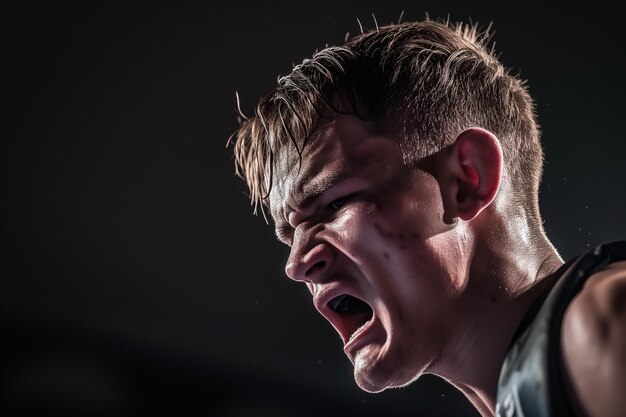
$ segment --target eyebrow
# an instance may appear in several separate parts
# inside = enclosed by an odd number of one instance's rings
[[[319,179],[314,177],[314,181],[308,182],[301,180],[296,184],[295,189],[300,191],[297,197],[294,198],[295,202],[294,206],[296,210],[305,210],[309,208],[325,193],[335,186],[343,181],[353,173],[346,169],[341,169]],[[275,224],[275,233],[279,241],[286,242],[286,237],[293,229],[289,223],[281,217]]]
[[[296,184],[296,189],[300,191],[299,195],[295,199],[296,202],[295,207],[301,210],[309,208],[325,193],[332,188],[343,181],[349,176],[351,175],[351,171],[344,169],[335,171],[331,174],[319,178],[319,176],[313,179],[313,181],[309,182],[302,181]]]

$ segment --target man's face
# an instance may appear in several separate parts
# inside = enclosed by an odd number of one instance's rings
[[[452,225],[446,224],[439,185],[434,177],[420,170],[404,168],[398,142],[375,131],[371,126],[352,116],[340,116],[317,132],[304,149],[302,167],[280,159],[270,197],[270,206],[279,238],[291,247],[285,271],[290,278],[308,284],[316,308],[333,326],[342,338],[345,353],[354,365],[355,380],[362,389],[372,392],[409,383],[422,373],[436,368],[447,345],[452,344],[453,326],[460,323],[456,300],[466,282],[467,272],[464,268],[458,233]]]

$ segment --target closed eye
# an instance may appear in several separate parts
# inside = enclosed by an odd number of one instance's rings
[[[338,210],[350,199],[351,195],[348,195],[335,200],[330,203],[329,203],[328,207],[332,210],[334,211]]]

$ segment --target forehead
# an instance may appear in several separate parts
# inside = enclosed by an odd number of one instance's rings
[[[284,208],[298,206],[302,197],[324,188],[339,176],[365,171],[383,163],[391,164],[394,158],[399,158],[400,148],[395,141],[383,135],[373,124],[365,122],[352,115],[342,115],[333,119],[319,128],[308,140],[302,152],[302,159],[298,163],[298,155],[293,149],[289,152],[284,152],[276,157],[270,199],[270,206],[274,219]]]

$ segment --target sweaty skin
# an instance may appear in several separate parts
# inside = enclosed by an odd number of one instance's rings
[[[427,170],[405,167],[398,142],[352,116],[339,116],[318,130],[305,147],[301,167],[293,160],[279,157],[270,196],[270,207],[278,238],[291,247],[285,273],[291,278],[307,284],[317,309],[339,333],[344,344],[344,352],[353,364],[355,381],[364,390],[374,392],[408,384],[425,372],[436,373],[457,386],[483,415],[493,415],[499,369],[517,324],[540,290],[535,284],[563,263],[550,244],[533,245],[528,241],[529,231],[523,220],[507,212],[508,184],[500,185],[502,155],[497,139],[482,129],[471,129],[459,137],[455,145],[437,154]],[[372,310],[372,317],[341,315],[331,309],[328,302],[344,293],[366,302]]]
[[[362,124],[348,118],[340,118],[336,123],[318,133],[319,137],[306,148],[302,169],[296,177],[279,174],[275,177],[286,179],[273,187],[271,206],[279,237],[292,247],[285,271],[292,279],[307,282],[314,298],[315,306],[339,332],[345,344],[344,351],[354,365],[355,380],[364,390],[375,392],[388,387],[406,384],[433,365],[453,331],[447,324],[462,319],[454,309],[449,307],[465,286],[467,273],[460,264],[446,265],[447,255],[457,256],[460,249],[448,235],[454,226],[443,223],[443,209],[436,181],[419,170],[407,175],[402,166],[402,158],[398,144],[388,138],[374,135]],[[366,302],[373,309],[373,317],[369,325],[350,341],[352,334],[363,323],[351,323],[351,318],[337,314],[326,305],[331,299],[342,294],[349,294]],[[304,195],[321,193],[309,207],[301,206]]]

